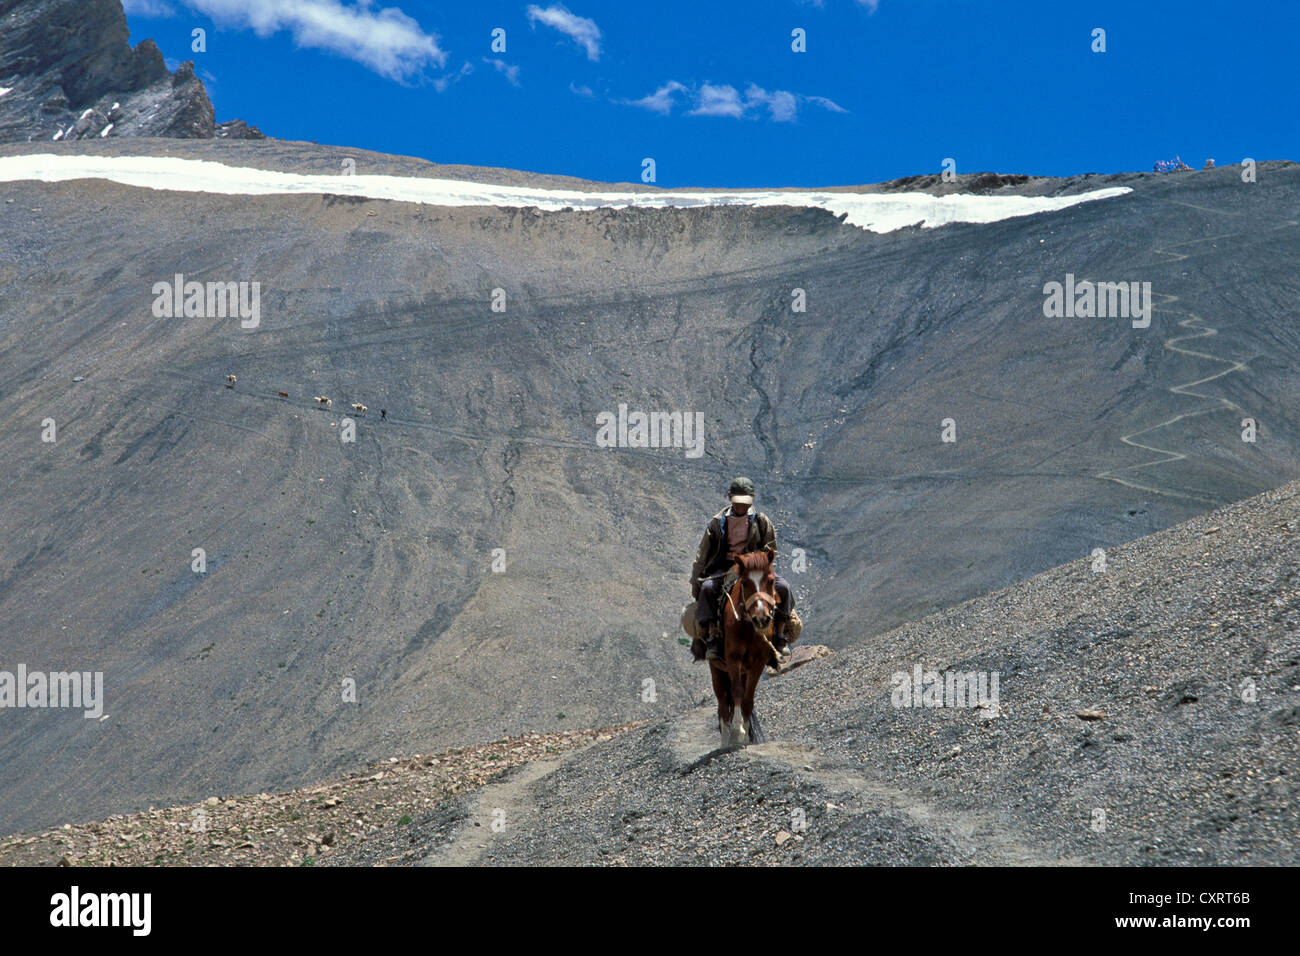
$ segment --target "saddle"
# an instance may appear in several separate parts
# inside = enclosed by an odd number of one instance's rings
[[[698,633],[698,623],[696,617],[696,602],[693,601],[682,609],[681,624],[683,632],[692,638],[703,638],[702,634]],[[796,610],[792,610],[785,631],[785,638],[791,645],[797,641],[802,631],[802,622]],[[725,589],[720,587],[715,610],[715,620],[721,620],[726,598],[735,579],[734,569],[726,575],[732,579],[728,582],[726,576],[722,579]]]
[[[735,584],[738,574],[734,564],[727,571],[721,580],[717,595],[717,604],[715,608],[715,620],[721,621],[726,608],[727,598]],[[788,643],[792,645],[799,639],[802,631],[802,622],[796,610],[791,609],[785,629],[784,636]],[[778,592],[777,599],[781,599]]]
[[[738,574],[733,564],[719,580],[719,585],[716,591],[713,620],[721,621],[726,610],[727,598],[735,584]],[[684,632],[693,638],[704,636],[697,633],[697,624],[695,616],[696,602],[692,602],[683,609],[681,625]],[[797,639],[803,627],[796,611],[791,611],[785,634],[787,640],[792,643]]]

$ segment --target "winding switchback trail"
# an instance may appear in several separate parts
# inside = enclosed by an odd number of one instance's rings
[[[1217,355],[1182,347],[1178,343],[1217,336],[1218,329],[1207,325],[1203,317],[1193,312],[1169,308],[1172,304],[1181,300],[1180,296],[1169,293],[1156,293],[1162,297],[1162,305],[1153,307],[1153,311],[1168,312],[1188,316],[1177,323],[1179,328],[1196,329],[1194,333],[1164,339],[1163,348],[1176,353],[1226,366],[1215,373],[1165,388],[1171,393],[1211,401],[1212,405],[1178,414],[1160,422],[1121,436],[1119,441],[1127,445],[1157,454],[1162,457],[1121,468],[1097,473],[1097,478],[1116,482],[1124,486],[1151,493],[1194,501],[1213,506],[1222,503],[1215,499],[1156,485],[1142,483],[1122,476],[1131,472],[1141,472],[1186,459],[1185,453],[1139,441],[1139,437],[1168,427],[1184,420],[1224,410],[1243,411],[1240,405],[1224,397],[1193,391],[1198,387],[1235,373],[1249,371],[1247,363]],[[1240,237],[1241,231],[1198,238],[1175,244],[1170,249],[1155,247],[1152,251],[1170,263],[1188,260],[1190,255],[1171,251],[1174,248]],[[1292,219],[1270,227],[1275,230],[1295,227],[1300,224]],[[1177,204],[1212,213],[1222,212],[1184,202]]]

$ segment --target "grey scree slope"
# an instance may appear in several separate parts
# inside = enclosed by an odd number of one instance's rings
[[[957,185],[1047,195],[1128,184],[1133,194],[1034,217],[874,236],[816,210],[721,208],[541,214],[515,209],[450,209],[325,196],[250,197],[163,193],[98,182],[0,184],[0,266],[0,482],[0,666],[105,671],[107,721],[54,710],[0,714],[0,832],[227,793],[289,788],[387,756],[540,731],[663,717],[695,705],[707,683],[673,639],[691,553],[732,474],[752,474],[780,536],[784,574],[792,546],[808,550],[809,572],[790,575],[807,612],[806,639],[869,652],[893,626],[1300,477],[1297,166],[1275,162],[1247,187],[1234,170]],[[1150,330],[1119,320],[1045,320],[1042,284],[1065,276],[1152,281],[1158,303]],[[248,335],[232,320],[155,320],[150,288],[178,272],[193,278],[262,282],[262,328]],[[278,142],[120,140],[60,145],[62,151],[147,151],[283,169],[335,169],[349,151]],[[707,422],[706,455],[595,447],[595,415],[625,402],[641,410],[701,410]],[[340,444],[336,424],[352,400],[369,405],[355,445]],[[438,167],[392,156],[374,170],[436,175]],[[487,170],[484,180],[547,184],[525,174]],[[1260,442],[1237,437],[1246,413],[1261,420]],[[60,423],[57,445],[38,442],[44,417]],[[958,420],[958,443],[938,442],[943,418]],[[808,313],[790,313],[791,288],[807,290]],[[492,548],[506,549],[508,573],[489,573]],[[190,572],[192,548],[207,549],[207,575]],[[341,703],[340,681],[355,678],[359,703]],[[504,315],[487,308],[495,287],[510,296]],[[656,701],[642,701],[644,679],[656,680]]]
[[[630,864],[1159,865],[1290,864],[1300,862],[1300,483],[1295,483],[1110,551],[1108,571],[1098,574],[1086,558],[884,634],[871,642],[760,685],[759,708],[771,741],[739,751],[720,751],[712,703],[566,755],[517,767],[495,782],[329,857],[331,864]],[[999,703],[992,709],[895,708],[892,676],[919,663],[928,668],[1000,673]],[[1099,720],[1080,719],[1080,709],[1106,714]]]

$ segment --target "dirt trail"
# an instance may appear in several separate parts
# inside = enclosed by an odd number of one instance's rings
[[[1121,436],[1119,441],[1132,447],[1159,454],[1165,457],[1098,473],[1096,478],[1112,481],[1137,490],[1215,505],[1219,503],[1215,499],[1137,482],[1120,476],[1126,472],[1142,471],[1186,459],[1186,454],[1136,440],[1140,436],[1163,429],[1186,419],[1224,410],[1243,412],[1240,406],[1225,397],[1198,392],[1194,389],[1230,374],[1250,371],[1247,363],[1180,346],[1175,343],[1202,338],[1210,339],[1218,335],[1219,329],[1208,325],[1200,314],[1170,307],[1183,297],[1168,293],[1155,293],[1161,297],[1162,305],[1152,307],[1152,311],[1180,314],[1188,317],[1177,323],[1178,328],[1194,330],[1189,334],[1168,337],[1162,343],[1164,348],[1179,354],[1228,366],[1212,374],[1167,387],[1172,394],[1207,400],[1214,404],[1176,415],[1160,422]],[[1190,258],[1188,253],[1173,252],[1176,248],[1239,238],[1243,233],[1233,232],[1196,238],[1164,247],[1156,246],[1151,250],[1155,255],[1167,257],[1165,264],[1181,262]],[[1240,216],[1240,213],[1214,210],[1184,202],[1178,203],[1207,213]],[[1296,227],[1300,222],[1288,219],[1269,227],[1269,231]]]
[[[416,864],[420,866],[443,867],[456,867],[474,865],[499,834],[508,834],[513,826],[536,825],[539,813],[535,802],[527,794],[533,784],[554,772],[582,751],[585,747],[559,757],[536,760],[510,771],[500,780],[481,789],[473,800],[472,807],[451,843],[435,850]]]
[[[911,793],[860,774],[849,762],[826,755],[810,744],[795,741],[773,740],[736,750],[719,747],[713,707],[700,708],[680,718],[670,743],[686,774],[710,760],[728,758],[778,764],[803,773],[846,803],[852,801],[859,807],[894,809],[922,827],[942,832],[956,845],[969,850],[985,865],[1045,866],[1050,865],[1086,865],[1084,860],[1061,856],[1026,845],[1011,827],[988,814],[941,809]]]

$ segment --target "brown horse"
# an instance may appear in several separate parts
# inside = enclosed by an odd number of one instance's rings
[[[738,579],[723,599],[720,610],[723,623],[724,645],[724,662],[712,662],[711,672],[714,691],[718,702],[719,727],[723,746],[738,746],[754,742],[754,699],[756,687],[764,669],[775,653],[771,641],[774,623],[773,616],[779,600],[774,588],[775,574],[769,552],[762,551],[739,555],[733,558]]]

